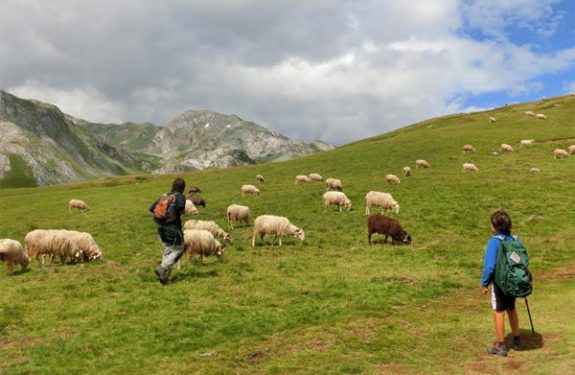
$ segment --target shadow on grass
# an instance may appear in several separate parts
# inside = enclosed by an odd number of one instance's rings
[[[218,277],[218,271],[213,269],[211,270],[204,270],[192,269],[188,270],[174,274],[173,273],[169,283],[173,283],[189,279],[197,279],[214,277]]]
[[[544,339],[542,335],[537,332],[533,333],[531,330],[525,329],[521,329],[520,332],[521,341],[525,346],[524,351],[527,351],[541,349],[544,345]],[[506,336],[505,340],[508,346],[508,347],[512,347],[513,343],[513,337],[511,333]]]

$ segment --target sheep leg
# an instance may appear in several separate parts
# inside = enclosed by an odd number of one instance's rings
[[[9,274],[12,274],[13,272],[13,261],[11,259],[7,259],[7,269]]]
[[[54,266],[55,260],[55,256],[53,255],[51,255],[50,267],[52,268]]]
[[[279,239],[279,246],[282,246],[282,237],[280,234]]]
[[[386,233],[384,236],[384,241],[382,242],[386,243],[388,236]]]
[[[370,231],[368,234],[368,242],[371,246],[371,238],[372,234]]]
[[[255,236],[256,235],[252,236],[252,247],[256,248],[255,247]]]
[[[340,204],[338,204],[338,208],[339,212],[342,212],[342,208]]]
[[[369,211],[369,206],[366,206],[365,213],[367,216],[369,214],[370,210]]]
[[[63,265],[65,265],[65,262],[66,256],[61,255],[60,258],[62,266]]]

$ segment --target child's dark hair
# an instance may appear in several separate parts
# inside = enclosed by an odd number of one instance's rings
[[[500,210],[495,212],[491,216],[490,221],[493,226],[498,232],[507,235],[511,235],[512,221],[509,215],[504,211]]]
[[[176,192],[183,193],[185,189],[186,184],[184,180],[181,178],[179,177],[175,179],[172,184],[172,192]]]

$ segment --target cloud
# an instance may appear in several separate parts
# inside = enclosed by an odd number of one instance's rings
[[[542,53],[527,45],[517,45],[507,36],[512,22],[527,30],[541,30],[549,16],[562,22],[551,0],[499,1],[488,7],[482,1],[428,0],[408,1],[357,1],[299,0],[177,1],[96,0],[74,1],[7,0],[0,4],[0,28],[19,32],[0,32],[0,85],[10,91],[57,104],[65,112],[94,121],[149,121],[164,125],[184,110],[202,108],[238,115],[290,136],[306,140],[320,139],[339,144],[378,134],[430,117],[481,106],[469,106],[463,99],[486,93],[503,92],[512,97],[542,91],[540,77],[572,69],[575,59],[575,46]],[[487,37],[475,38],[468,28],[484,30]]]

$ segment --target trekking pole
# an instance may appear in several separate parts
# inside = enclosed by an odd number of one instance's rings
[[[525,298],[525,302],[529,318],[532,331],[532,334],[535,335],[535,331],[534,328],[530,311],[527,298]]]

